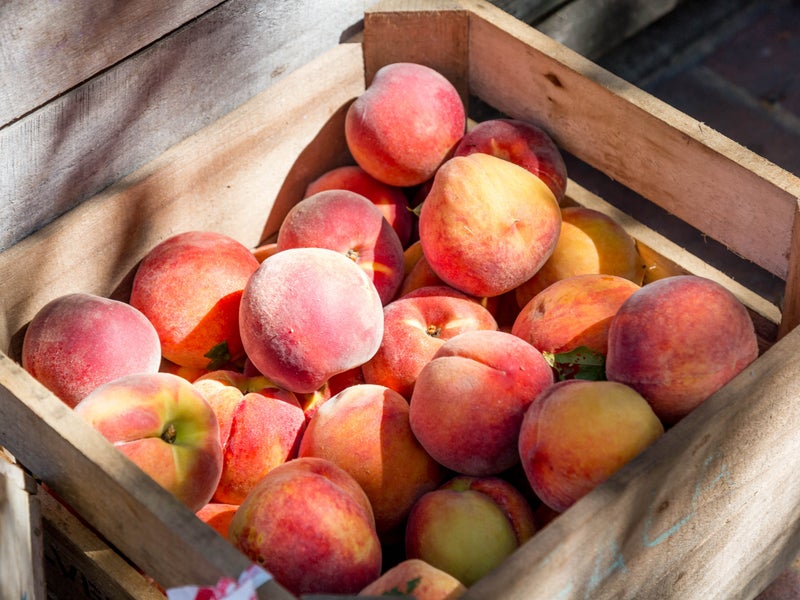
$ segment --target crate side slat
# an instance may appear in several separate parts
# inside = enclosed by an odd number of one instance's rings
[[[466,104],[468,99],[467,64],[468,37],[467,32],[469,15],[456,0],[435,3],[435,9],[430,1],[422,0],[405,0],[401,2],[384,0],[365,10],[363,40],[365,81],[369,84],[380,67],[398,61],[420,63],[435,69],[447,77],[459,92]]]
[[[800,481],[795,477],[800,449],[796,426],[800,416],[798,364],[785,358],[800,354],[800,330],[795,329],[639,456],[549,524],[492,573],[474,585],[464,598],[524,599],[689,598],[719,599],[753,597],[789,565],[800,549]]]
[[[131,0],[121,3],[89,3],[72,0],[64,2],[32,2],[10,0],[0,5],[0,127],[41,105],[217,5],[221,0],[182,0],[163,4],[152,0]]]
[[[90,525],[102,533],[109,542],[164,588],[193,584],[214,585],[223,577],[237,578],[251,563],[248,559],[118,451],[99,433],[4,354],[0,356],[0,441],[29,470],[44,481],[50,490],[76,511]],[[262,587],[262,598],[290,600],[291,596],[271,580]]]
[[[301,179],[318,175],[347,150],[330,144],[321,132],[343,122],[342,107],[363,90],[362,54],[359,44],[342,44],[269,88],[223,118],[170,149],[155,160],[79,206],[46,227],[0,254],[0,279],[5,283],[0,302],[0,348],[16,356],[11,346],[19,346],[21,329],[47,301],[67,292],[80,291],[109,295],[117,288],[123,289],[134,267],[149,249],[169,235],[188,229],[208,229],[227,234],[251,247],[262,239],[265,227],[275,230],[291,204],[299,199]],[[305,162],[298,166],[299,157],[306,161],[305,149],[314,141],[327,148],[327,154],[318,153],[316,172]],[[290,174],[299,183],[287,188]]]
[[[542,34],[479,0],[463,0],[464,6],[475,6],[470,23],[470,91],[504,114],[540,123],[552,134],[561,147],[755,263],[781,278],[787,278],[794,212],[800,192],[800,180],[710,128],[627,83]]]

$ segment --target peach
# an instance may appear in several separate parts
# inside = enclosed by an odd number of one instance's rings
[[[304,198],[322,191],[336,189],[341,189],[353,191],[367,198],[374,203],[395,231],[404,248],[409,242],[412,234],[413,224],[413,214],[410,210],[408,200],[403,190],[395,186],[391,186],[377,180],[357,165],[348,165],[339,167],[326,172],[316,179],[309,183],[305,191]]]
[[[458,476],[438,488],[422,496],[413,506],[406,527],[405,546],[407,559],[420,559],[456,578],[468,587],[497,566],[536,533],[532,509],[521,493],[510,483],[498,477],[474,477]]]
[[[562,220],[560,236],[550,257],[533,277],[516,288],[518,307],[523,307],[534,296],[552,283],[571,276],[585,274],[603,274],[614,275],[628,279],[638,285],[642,285],[645,271],[644,263],[639,254],[634,240],[620,224],[602,212],[582,206],[562,207]]]
[[[35,378],[68,405],[72,407],[99,385],[125,375],[142,372],[156,373],[161,365],[161,353],[158,335],[154,327],[141,312],[126,303],[86,293],[71,293],[53,299],[38,310],[25,331],[21,353],[21,365]]]
[[[419,373],[410,402],[410,423],[413,432],[430,455],[444,466],[458,473],[476,476],[497,475],[518,463],[517,439],[525,412],[532,402],[553,384],[553,373],[541,353],[524,340],[503,331],[480,330],[464,332],[446,341]]]
[[[605,356],[608,348],[608,330],[611,320],[624,301],[641,287],[622,277],[610,275],[588,274],[572,276],[554,283],[540,292],[523,307],[514,322],[511,333],[530,343],[540,351],[556,354],[569,352],[583,346],[596,353]]]
[[[197,517],[216,531],[219,535],[227,540],[228,536],[229,527],[235,513],[239,506],[238,504],[233,504],[214,502],[210,502],[196,512]]]
[[[255,484],[271,469],[295,457],[306,423],[305,415],[296,396],[291,392],[277,387],[264,377],[249,377],[235,371],[222,370],[208,373],[192,383],[204,396],[214,410],[220,424],[220,437],[223,453],[223,464],[221,477],[212,499],[217,502],[240,504]]]
[[[448,286],[424,286],[384,306],[384,334],[379,348],[375,355],[361,367],[365,382],[386,386],[398,392],[407,399],[411,397],[416,379],[420,371],[445,341],[463,332],[480,329],[497,329],[497,325],[489,310],[464,294]]]
[[[225,235],[209,231],[187,231],[175,235],[161,242],[148,252],[136,269],[129,302],[141,311],[154,325],[158,333],[164,358],[181,366],[214,370],[242,357],[244,353],[238,327],[239,304],[244,286],[259,264],[252,252],[241,243]]]
[[[403,247],[397,235],[376,206],[362,195],[346,190],[326,190],[305,198],[293,207],[286,216],[278,232],[277,247],[279,252],[291,248],[313,247],[326,248],[342,253],[361,267],[374,283],[384,304],[390,301],[399,289],[404,273]]]
[[[379,347],[383,334],[383,305],[376,288],[362,268],[339,252],[322,248],[286,249],[265,260],[249,280],[241,299],[240,324],[244,346],[249,359],[257,370],[281,387],[300,394],[314,392],[333,376],[361,365],[372,357]]]
[[[464,156],[478,152],[493,155],[521,166],[544,181],[553,193],[557,201],[561,201],[565,193],[567,181],[567,170],[561,152],[549,134],[542,128],[530,122],[513,119],[498,118],[481,122],[469,129],[456,147],[453,156]]]
[[[518,440],[521,461],[531,487],[539,498],[548,506],[560,514],[644,450],[663,434],[664,427],[644,398],[630,387],[616,382],[573,379],[556,383],[531,405],[524,418]]]
[[[646,398],[664,424],[674,424],[724,385],[758,357],[758,345],[753,323],[746,308],[731,292],[715,281],[694,275],[679,275],[658,280],[644,286],[623,303],[612,320],[608,331],[607,379],[630,385]]]
[[[191,382],[203,375],[209,373],[208,369],[192,367],[184,367],[162,358],[159,370],[161,372],[177,375]]]
[[[379,69],[365,91],[348,108],[345,119],[345,136],[347,145],[358,166],[381,182],[398,187],[414,186],[428,180],[452,152],[464,133],[466,126],[465,107],[457,90],[442,74],[425,65],[413,63],[392,63]]]
[[[356,594],[381,574],[382,552],[368,498],[358,484],[346,471],[325,459],[308,457],[291,460],[269,472],[248,495],[234,515],[229,528],[229,540],[249,558],[270,572],[280,584],[293,594]]]
[[[159,484],[195,512],[209,502],[219,481],[222,469],[222,454],[217,417],[200,392],[189,382],[179,376],[166,373],[144,373],[124,376],[103,384],[91,392],[75,406],[74,411]]]
[[[400,529],[413,503],[424,493],[436,488],[444,479],[444,469],[429,456],[412,433],[409,423],[409,406],[407,400],[395,391],[380,385],[363,384],[348,387],[321,405],[309,422],[298,451],[299,458],[313,456],[330,460],[349,473],[362,487],[370,501],[378,533],[382,537],[395,533]]]
[[[434,272],[447,284],[475,297],[498,296],[513,289],[534,275],[550,256],[558,239],[561,223],[561,210],[551,191],[539,178],[520,166],[488,154],[477,153],[466,156],[450,158],[437,172],[431,189],[419,212],[419,236],[424,254]]]
[[[435,273],[423,253],[409,267],[402,281],[396,297],[401,298],[418,289],[423,287],[440,286],[447,286],[447,284]]]
[[[387,570],[377,579],[360,591],[359,596],[401,596],[412,597],[418,600],[455,600],[464,594],[468,590],[458,579],[420,559],[406,559]]]

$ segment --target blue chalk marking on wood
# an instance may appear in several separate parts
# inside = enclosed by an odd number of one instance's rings
[[[645,547],[652,548],[662,543],[680,531],[696,514],[700,496],[719,482],[730,477],[730,471],[725,463],[721,464],[719,473],[704,486],[703,483],[709,465],[717,459],[717,455],[713,454],[704,459],[703,468],[701,474],[695,486],[688,513],[663,532],[652,539],[650,537],[650,530],[652,526],[655,509],[653,504],[651,504],[646,522],[644,527],[643,540]]]

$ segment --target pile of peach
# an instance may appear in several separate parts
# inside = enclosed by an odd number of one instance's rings
[[[408,593],[419,598],[454,598],[496,566],[545,524],[614,473],[757,357],[756,336],[747,311],[727,290],[710,280],[688,275],[648,281],[634,242],[621,226],[600,212],[564,203],[567,178],[563,158],[542,125],[507,119],[488,120],[468,128],[463,104],[454,87],[438,73],[421,65],[402,63],[385,66],[347,112],[344,135],[355,163],[320,175],[288,214],[274,241],[253,249],[216,232],[188,231],[166,239],[141,258],[127,303],[75,292],[44,305],[26,329],[22,365],[150,475],[293,593]]]

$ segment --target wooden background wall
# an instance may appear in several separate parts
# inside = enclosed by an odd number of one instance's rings
[[[203,126],[215,120],[300,65],[359,30],[365,9],[376,0],[178,0],[169,3],[152,0],[36,0],[6,0],[0,4],[0,250],[7,248]],[[671,9],[679,0],[615,0],[598,3],[593,0],[494,0],[494,4],[591,58]]]

